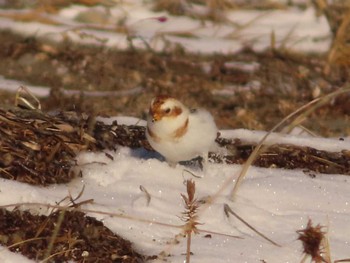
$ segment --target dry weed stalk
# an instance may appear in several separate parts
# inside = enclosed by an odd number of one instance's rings
[[[231,209],[229,205],[225,204],[224,205],[224,211],[227,217],[229,217],[230,214],[237,218],[240,221],[245,225],[256,233],[264,239],[271,243],[272,244],[276,246],[281,247],[281,245],[280,245],[269,238],[259,231],[254,227],[248,223],[241,217]]]
[[[268,146],[263,146],[263,144],[270,135],[270,134],[274,132],[285,125],[289,121],[294,118],[296,118],[288,126],[288,130],[293,130],[291,129],[301,124],[301,122],[317,109],[324,105],[339,95],[350,92],[350,85],[348,85],[341,89],[331,93],[322,97],[317,98],[304,105],[293,112],[283,119],[268,132],[260,141],[246,162],[243,166],[241,171],[239,175],[231,192],[231,198],[233,201],[237,193],[238,189],[244,178],[249,168],[257,157],[260,154],[268,148]],[[226,188],[224,184],[223,187],[218,193],[218,194]],[[233,178],[228,178],[231,180]]]
[[[332,43],[328,53],[328,63],[325,67],[325,73],[328,74],[335,71],[346,71],[350,65],[349,61],[350,51],[349,41],[350,25],[350,1],[338,1],[316,0],[312,0],[313,4],[319,16],[320,15],[324,15],[326,18],[330,29],[332,33]]]
[[[187,238],[186,263],[190,263],[191,249],[191,239],[192,233],[196,234],[200,232],[197,228],[198,223],[199,225],[197,212],[200,205],[198,201],[195,197],[195,182],[192,180],[188,180],[186,181],[187,191],[187,196],[183,194],[181,194],[182,198],[183,198],[185,207],[185,211],[183,213],[182,220],[187,223],[184,226],[184,231]]]
[[[319,263],[331,263],[329,248],[329,245],[325,234],[322,230],[323,226],[319,224],[314,227],[310,218],[308,222],[306,228],[302,230],[298,230],[297,232],[299,235],[298,240],[302,241],[303,247],[303,253],[305,253],[305,260],[307,256],[311,256],[312,262]],[[323,257],[322,254],[326,254]]]
[[[50,257],[51,253],[52,250],[57,237],[60,230],[65,216],[65,211],[67,210],[61,210],[59,213],[59,215],[56,224],[49,242],[48,247],[45,253],[44,257],[44,261],[46,261],[46,259]]]

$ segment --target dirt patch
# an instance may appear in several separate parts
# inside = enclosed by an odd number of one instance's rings
[[[301,169],[308,175],[315,177],[317,173],[332,174],[343,174],[350,175],[350,151],[346,150],[339,152],[331,152],[314,149],[315,148],[283,144],[276,144],[268,146],[263,146],[259,154],[253,164],[255,166],[270,168]],[[234,151],[234,155],[224,156],[222,160],[212,153],[211,156],[214,160],[231,164],[244,164],[255,149],[256,145],[249,144],[245,143],[238,139],[230,140],[218,138],[218,141],[221,145]]]
[[[7,179],[10,179],[37,185],[43,185],[55,183],[62,183],[69,182],[76,174],[72,169],[75,165],[75,158],[78,152],[89,149],[89,145],[93,143],[94,139],[84,133],[84,127],[80,127],[78,124],[74,127],[58,118],[43,114],[39,111],[29,110],[22,110],[18,108],[13,108],[9,110],[0,109],[0,176]]]
[[[248,48],[235,55],[218,55],[206,56],[186,54],[180,48],[170,52],[156,53],[151,50],[142,51],[133,49],[122,51],[101,47],[79,46],[68,41],[58,45],[31,38],[24,38],[8,32],[0,32],[0,74],[7,78],[21,80],[31,84],[45,86],[52,89],[49,97],[40,99],[44,111],[61,110],[72,110],[89,114],[106,116],[117,115],[125,115],[138,117],[144,119],[151,98],[158,94],[169,94],[182,100],[190,107],[205,107],[213,113],[219,128],[242,128],[266,130],[272,127],[285,116],[311,100],[316,96],[328,93],[338,89],[348,80],[348,75],[339,76],[324,73],[326,58],[319,55],[306,55],[279,50],[256,53]],[[322,136],[350,135],[350,109],[348,105],[349,95],[344,96],[334,100],[311,115],[304,123],[307,128]],[[245,69],[242,64],[249,65],[253,70]],[[0,98],[2,104],[4,99]]]
[[[47,260],[47,262],[67,262],[72,260],[75,262],[109,262],[132,263],[139,263],[145,261],[145,257],[134,251],[130,242],[115,234],[103,225],[103,223],[78,211],[59,211],[51,213],[49,216],[39,215],[34,215],[26,211],[15,210],[11,211],[0,209],[0,244],[8,247],[12,251],[20,253],[31,259],[38,260]],[[48,244],[53,243],[51,251],[48,251]],[[58,232],[55,235],[56,228]]]

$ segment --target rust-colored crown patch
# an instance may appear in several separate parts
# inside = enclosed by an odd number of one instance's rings
[[[183,110],[182,109],[181,107],[173,105],[175,106],[172,107],[167,109],[163,109],[161,108],[164,103],[168,100],[172,100],[176,101],[176,99],[166,95],[159,95],[153,99],[149,110],[149,114],[153,117],[153,121],[157,121],[161,119],[165,116],[170,117],[175,117],[181,114]]]
[[[151,108],[155,110],[160,109],[161,105],[164,104],[165,101],[172,98],[173,97],[171,97],[167,95],[160,95],[156,97],[155,97],[152,102],[151,107]]]

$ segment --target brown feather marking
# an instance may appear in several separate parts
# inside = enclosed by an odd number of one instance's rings
[[[160,95],[156,97],[155,97],[152,102],[150,106],[149,113],[152,118],[157,121],[161,119],[164,115],[163,110],[162,112],[161,107],[167,99],[171,98],[171,97],[164,95]]]
[[[152,111],[159,111],[162,104],[164,104],[164,102],[168,99],[172,97],[165,95],[160,95],[156,97],[155,98],[153,101],[152,106],[151,104]]]
[[[183,125],[174,131],[174,138],[176,138],[177,139],[182,137],[187,132],[189,120],[188,117],[186,121],[184,124],[185,125]]]
[[[160,96],[158,96],[153,100],[151,105],[149,111],[150,116],[152,116],[153,120],[157,121],[163,118],[164,117],[176,117],[180,115],[183,111],[181,107],[176,107],[172,108],[170,112],[168,113],[164,111],[166,110],[161,108],[163,104],[164,104],[166,100],[171,99],[175,100],[175,99],[169,96],[163,95]]]
[[[182,113],[182,109],[179,107],[175,107],[171,112],[171,113],[166,116],[172,117],[176,117]]]

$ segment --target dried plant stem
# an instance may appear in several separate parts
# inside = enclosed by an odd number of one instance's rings
[[[184,232],[187,238],[186,261],[186,263],[190,263],[191,251],[191,242],[192,232],[196,234],[198,231],[197,227],[198,223],[198,219],[197,212],[200,204],[196,198],[195,197],[195,182],[191,180],[187,180],[186,182],[187,190],[187,196],[183,194],[181,194],[182,197],[184,202],[185,208],[182,219],[182,220],[187,223],[184,225]]]
[[[238,189],[244,178],[248,170],[261,151],[263,144],[271,133],[275,131],[283,125],[289,120],[294,117],[300,114],[289,126],[290,130],[301,123],[303,120],[318,108],[322,106],[338,95],[350,92],[349,84],[346,88],[341,89],[319,98],[313,100],[299,108],[295,111],[290,114],[283,119],[276,125],[261,139],[256,147],[243,166],[241,171],[231,192],[231,200],[235,200],[234,199],[237,193]],[[269,147],[268,146],[262,148],[265,150]],[[226,186],[224,184],[223,190]]]
[[[224,206],[224,210],[227,217],[229,217],[229,214],[232,214],[234,216],[245,225],[256,233],[263,238],[272,244],[276,246],[281,247],[281,245],[280,245],[269,238],[263,234],[254,227],[248,223],[241,217],[236,213],[226,204]]]
[[[307,261],[308,255],[306,254],[304,254],[302,259],[301,259],[300,263],[305,263],[306,259]]]
[[[290,119],[301,112],[305,110],[306,108],[320,100],[321,99],[316,99],[304,105],[283,119],[268,132],[259,142],[243,166],[241,171],[232,190],[231,195],[231,200],[234,200],[235,197],[239,187],[247,172],[250,167],[254,161],[257,157],[261,148],[262,148],[264,142],[265,142],[269,135],[275,131],[288,121]],[[266,150],[269,146],[265,146],[264,149]]]
[[[39,237],[35,237],[33,238],[27,239],[13,244],[6,247],[7,249],[11,249],[10,248],[18,246],[25,243],[39,240],[43,240],[45,238]],[[0,251],[1,253],[2,248]]]
[[[45,258],[41,261],[40,262],[40,263],[44,263],[47,262],[54,257],[61,254],[69,252],[75,250],[73,249],[67,249],[69,250],[60,251],[53,254]]]
[[[60,211],[60,214],[57,221],[55,228],[51,237],[50,242],[48,246],[47,250],[44,257],[45,259],[50,257],[50,254],[53,248],[53,246],[58,234],[64,218],[66,210],[64,209]]]
[[[302,114],[297,117],[289,126],[289,131],[290,131],[295,127],[299,125],[312,113],[318,108],[326,104],[332,99],[338,96],[339,95],[350,92],[350,85],[347,85],[347,87],[341,89],[326,95],[317,99],[320,99],[314,104],[309,106],[311,106],[311,107],[303,112],[302,113]]]
[[[192,231],[190,231],[192,230],[188,231],[187,236],[187,241],[186,256],[186,263],[190,263],[191,251],[191,239]]]

